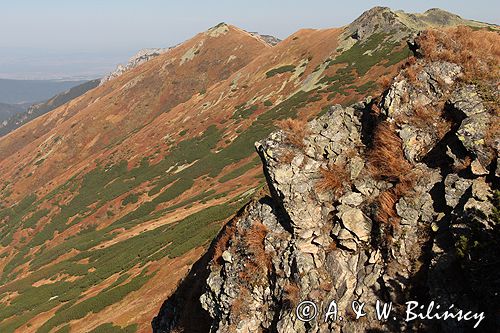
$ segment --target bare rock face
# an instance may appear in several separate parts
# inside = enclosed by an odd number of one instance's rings
[[[262,161],[270,195],[250,203],[242,214],[230,222],[231,228],[218,241],[219,256],[213,257],[199,302],[211,318],[210,332],[347,332],[392,331],[467,332],[476,322],[426,320],[405,321],[405,301],[436,302],[447,308],[453,304],[467,311],[485,312],[486,319],[480,324],[485,332],[497,326],[495,312],[498,308],[499,274],[495,257],[498,250],[497,204],[493,204],[499,179],[496,175],[498,148],[486,145],[485,133],[492,119],[491,111],[474,86],[458,82],[461,72],[460,66],[443,61],[422,65],[421,73],[413,80],[402,74],[396,77],[388,91],[376,101],[370,98],[349,107],[333,106],[327,114],[307,124],[302,144],[293,144],[285,131],[277,131],[255,145]],[[299,320],[296,311],[300,301],[314,301],[319,312],[317,317],[307,322]],[[376,301],[393,302],[391,320],[379,321],[374,314]],[[324,313],[333,299],[343,320],[325,320]],[[445,126],[424,112],[439,107],[449,121]],[[364,303],[368,315],[356,320],[352,310],[353,301]],[[385,146],[398,148],[392,152],[395,162],[373,155],[385,153]],[[393,177],[376,168],[380,166],[403,171]],[[382,127],[391,130],[384,138],[379,132]],[[174,328],[177,319],[174,315],[167,322]],[[157,325],[154,332],[169,332]],[[485,281],[476,274],[476,270],[483,272]]]
[[[219,267],[214,267],[207,282],[207,292],[200,298],[203,306],[214,318],[213,332],[228,332],[234,326],[238,332],[254,332],[264,328],[280,332],[339,331],[350,326],[355,332],[363,332],[369,328],[383,328],[375,319],[343,324],[336,322],[325,323],[320,320],[308,324],[298,320],[293,310],[299,300],[306,299],[320,301],[336,300],[339,309],[348,309],[354,300],[374,305],[376,300],[387,294],[396,301],[405,290],[409,280],[415,272],[412,262],[418,259],[421,252],[420,225],[435,217],[428,191],[440,180],[439,174],[428,169],[423,165],[418,166],[431,177],[416,186],[414,197],[399,200],[399,209],[404,217],[399,234],[406,235],[393,250],[391,262],[386,261],[382,250],[372,247],[376,225],[370,212],[370,202],[391,185],[370,178],[365,167],[351,177],[352,186],[347,186],[342,196],[334,198],[332,194],[320,191],[317,184],[321,181],[320,168],[327,168],[329,163],[340,163],[348,170],[358,167],[354,165],[357,157],[362,161],[365,148],[361,140],[363,111],[366,105],[361,104],[348,108],[334,107],[329,114],[309,124],[309,134],[305,140],[307,147],[304,154],[300,150],[290,164],[280,163],[280,156],[290,148],[280,131],[256,145],[263,163],[276,207],[254,203],[244,220],[236,222],[236,230],[251,230],[253,223],[262,223],[267,231],[263,244],[265,253],[273,260],[262,268],[265,278],[258,281],[245,281],[238,277],[238,272],[248,265],[248,256],[240,254],[246,250],[235,245],[242,242],[235,239],[226,251],[230,252],[231,262],[226,261]],[[246,307],[242,313],[234,313],[234,303],[243,302]],[[268,211],[267,215],[259,212]],[[242,301],[242,295],[247,295]]]

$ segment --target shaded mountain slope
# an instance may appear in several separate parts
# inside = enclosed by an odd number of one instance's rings
[[[235,214],[264,182],[259,161],[252,143],[265,137],[275,129],[276,122],[288,118],[308,119],[327,112],[329,105],[336,103],[348,104],[362,96],[379,94],[384,88],[377,81],[384,75],[393,76],[410,53],[405,39],[412,31],[394,34],[380,28],[358,40],[345,32],[350,28],[299,31],[273,47],[251,34],[230,25],[221,24],[130,70],[45,115],[34,120],[0,139],[0,245],[0,332],[53,332],[59,329],[86,333],[107,322],[139,332],[150,331],[149,322],[164,300],[225,222]],[[382,14],[360,23],[370,25],[370,20],[386,20]]]
[[[25,105],[0,103],[0,126],[2,126],[4,121],[5,121],[13,116],[26,110],[27,105],[26,107]]]
[[[64,92],[60,93],[44,102],[32,105],[24,112],[18,112],[13,114],[0,124],[0,136],[3,136],[32,120],[57,108],[62,105],[67,103],[73,99],[82,95],[88,91],[94,88],[99,84],[100,80],[92,80],[76,86]]]
[[[33,103],[49,99],[50,98],[58,93],[69,89],[85,82],[86,81],[67,81],[45,80],[20,80],[0,79],[0,101],[4,103],[14,104],[21,103]]]

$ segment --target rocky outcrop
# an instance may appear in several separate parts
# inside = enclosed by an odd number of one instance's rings
[[[120,64],[116,67],[115,71],[110,73],[101,79],[100,85],[121,75],[125,72],[138,66],[156,57],[169,50],[171,48],[149,48],[141,50],[129,59],[128,63],[124,65]]]
[[[419,68],[416,76],[401,72],[381,97],[360,102],[349,107],[335,106],[326,114],[308,123],[302,136],[279,130],[257,144],[270,194],[250,203],[240,215],[231,221],[214,245],[214,253],[199,302],[212,319],[209,330],[213,332],[376,332],[392,331],[466,332],[478,323],[483,332],[493,331],[499,324],[496,314],[498,310],[500,272],[496,255],[499,248],[497,155],[500,148],[498,138],[488,139],[492,124],[498,121],[498,114],[483,98],[476,85],[461,82],[462,68],[458,65],[442,61],[432,62],[419,61],[410,68]],[[432,300],[443,309],[455,308],[485,314],[483,320],[407,320],[407,301],[416,301],[427,306]],[[155,332],[172,332],[182,328],[180,317],[189,315],[181,305],[167,315],[164,309],[172,309],[174,298],[167,301],[153,325]],[[389,320],[378,320],[375,315],[377,300],[393,306]],[[315,302],[318,312],[316,318],[309,313],[301,302],[305,300]],[[324,318],[332,300],[338,309],[337,317]],[[354,311],[358,303],[363,303],[366,316],[357,319]]]
[[[271,46],[274,46],[281,42],[281,39],[271,35],[260,34],[257,32],[251,32],[249,33],[261,39]]]

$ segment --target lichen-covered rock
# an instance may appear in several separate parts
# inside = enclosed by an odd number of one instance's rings
[[[440,122],[432,119],[425,127],[420,124],[426,119],[421,119],[424,115],[418,113],[426,113],[438,120],[436,116],[431,113],[438,113],[434,110],[444,96],[450,94],[454,80],[461,74],[461,68],[455,64],[443,62],[434,62],[423,66],[422,70],[415,79],[417,82],[413,82],[402,73],[398,75],[394,84],[387,94],[384,101],[384,110],[386,110],[386,115],[392,119],[396,119],[400,125],[399,134],[403,142],[403,148],[406,158],[412,162],[419,162],[436,144],[440,139],[436,130]]]

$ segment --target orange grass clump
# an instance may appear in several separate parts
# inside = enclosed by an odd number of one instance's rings
[[[286,142],[296,147],[301,149],[305,147],[304,140],[305,136],[308,134],[307,127],[307,123],[305,120],[295,119],[287,118],[289,119],[282,120],[277,122],[277,126],[285,132],[286,136]]]
[[[420,71],[421,71],[421,67],[420,66],[412,65],[408,67],[404,70],[405,77],[406,76],[410,82],[415,83],[417,82],[417,78]]]
[[[240,291],[239,296],[235,299],[231,305],[231,314],[233,318],[233,319],[237,319],[245,313],[247,312],[248,305],[246,301],[245,301],[249,296],[250,298],[250,292],[245,288],[241,288]]]
[[[300,290],[299,286],[295,283],[293,282],[289,282],[291,283],[287,283],[284,287],[284,300],[285,306],[286,306],[291,309],[295,308],[298,304],[300,300]]]
[[[240,278],[252,284],[256,283],[264,276],[271,265],[271,257],[265,253],[264,240],[268,232],[268,230],[266,226],[260,222],[256,222],[243,236],[243,245],[250,256],[251,256],[249,261],[245,266],[245,270],[239,273]]]
[[[488,146],[491,147],[496,147],[496,142],[500,136],[500,111],[498,105],[497,105],[494,111],[494,113],[491,121],[486,131],[485,137],[485,141]]]
[[[266,226],[260,222],[256,222],[245,235],[245,245],[247,246],[247,250],[253,255],[257,263],[261,263],[267,261],[262,259],[266,259],[267,255],[266,257],[264,246],[264,240],[268,232],[268,230]]]
[[[333,164],[328,166],[328,168],[321,167],[320,170],[321,176],[321,180],[317,182],[316,187],[320,192],[332,191],[335,196],[338,197],[342,195],[344,191],[344,184],[349,181],[349,176],[345,169],[345,168]]]
[[[330,252],[336,251],[338,249],[337,242],[336,240],[332,241],[328,246],[327,250],[328,254]]]
[[[395,210],[395,205],[398,199],[396,193],[392,189],[384,191],[380,194],[377,200],[377,209],[375,217],[377,221],[387,224],[395,225],[400,221]]]
[[[294,158],[295,156],[294,152],[290,150],[287,150],[286,152],[279,157],[279,161],[284,164],[290,164]]]
[[[372,149],[368,152],[368,169],[373,176],[378,179],[384,179],[395,183],[394,187],[381,193],[377,199],[375,217],[377,221],[387,224],[396,225],[399,221],[395,208],[395,205],[398,199],[410,191],[414,184],[411,165],[404,157],[401,140],[396,133],[393,125],[386,122],[381,122],[375,130]]]
[[[235,232],[236,229],[234,225],[226,225],[222,234],[215,244],[213,258],[213,262],[217,264],[220,264],[220,259],[222,255],[223,252],[227,249],[229,241],[233,236]]]
[[[375,130],[373,141],[373,146],[368,155],[368,166],[369,170],[375,178],[384,179],[391,181],[399,181],[407,175],[411,169],[411,165],[405,160],[402,147],[402,142],[391,124],[384,122],[379,124]]]
[[[388,89],[391,86],[392,82],[392,78],[389,76],[385,75],[385,76],[380,77],[378,81],[379,85],[381,86],[384,91]]]

